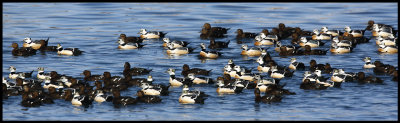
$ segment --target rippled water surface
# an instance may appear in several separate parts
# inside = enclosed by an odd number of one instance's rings
[[[255,68],[259,65],[255,61],[256,57],[242,57],[240,46],[235,39],[235,30],[240,28],[247,32],[261,32],[263,28],[271,29],[281,23],[291,27],[300,27],[306,30],[319,29],[323,26],[343,30],[344,26],[350,26],[355,29],[365,29],[368,20],[391,25],[398,30],[398,3],[392,3],[3,3],[3,76],[8,76],[9,72],[7,68],[11,65],[15,66],[18,72],[25,72],[35,70],[39,67],[45,67],[45,72],[54,71],[83,79],[82,70],[91,70],[93,74],[101,74],[105,71],[109,71],[113,75],[122,75],[124,62],[130,62],[132,66],[153,69],[151,73],[156,83],[168,83],[169,75],[165,71],[169,68],[175,68],[179,78],[183,63],[192,67],[212,69],[211,77],[215,79],[223,74],[222,69],[229,59],[233,59],[236,64],[250,68]],[[280,103],[267,104],[254,102],[253,89],[245,90],[241,94],[227,95],[217,95],[215,86],[209,85],[195,85],[190,89],[198,89],[210,95],[204,104],[185,105],[178,102],[182,87],[170,88],[170,96],[161,96],[163,102],[159,104],[139,104],[118,108],[114,108],[111,103],[94,103],[88,108],[74,106],[63,100],[55,100],[55,104],[49,104],[32,108],[28,108],[20,106],[21,96],[14,96],[2,101],[3,111],[3,120],[398,120],[398,83],[391,80],[391,76],[373,74],[372,70],[362,69],[363,63],[362,58],[368,56],[375,60],[398,67],[398,54],[379,54],[374,39],[368,43],[360,44],[351,53],[338,55],[329,53],[323,56],[293,56],[308,66],[311,59],[315,59],[319,63],[330,63],[333,68],[341,68],[349,72],[357,72],[362,71],[383,79],[385,84],[359,84],[351,82],[343,83],[341,88],[329,88],[325,90],[303,90],[299,88],[304,71],[296,71],[293,77],[281,79],[281,83],[286,83],[285,88],[296,93],[296,95],[286,95]],[[141,27],[151,30],[168,32],[167,37],[190,42],[189,47],[196,47],[193,53],[180,56],[168,56],[161,46],[162,40],[152,40],[144,42],[145,47],[138,50],[118,50],[116,41],[120,33],[124,33],[128,36],[137,36]],[[86,51],[80,56],[59,56],[55,53],[47,52],[28,57],[16,57],[11,54],[11,43],[16,42],[21,45],[24,37],[30,37],[35,40],[50,37],[49,45],[53,46],[60,43],[65,47],[74,47]],[[232,40],[228,48],[221,50],[224,54],[216,60],[209,60],[203,61],[197,58],[200,50],[199,44],[203,42],[208,45],[209,41],[198,38],[201,26],[207,22],[214,26],[219,26],[231,28],[228,32],[228,37],[216,40],[221,41]],[[280,66],[289,65],[290,57],[281,57],[274,51],[270,49],[271,56]],[[121,95],[133,96],[140,87],[132,87],[125,91]],[[252,40],[244,42],[250,46],[255,46]],[[282,40],[284,44],[289,44],[291,39]],[[328,49],[329,43],[321,48]],[[367,32],[366,36],[370,38],[371,34]],[[256,69],[252,71],[257,73]]]

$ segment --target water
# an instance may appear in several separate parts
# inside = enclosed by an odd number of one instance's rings
[[[250,68],[257,68],[256,57],[241,57],[241,44],[237,44],[234,38],[236,29],[240,28],[247,32],[260,32],[264,28],[272,29],[282,22],[291,27],[300,27],[306,30],[320,29],[323,25],[330,28],[343,30],[345,24],[355,29],[365,29],[368,20],[391,25],[398,29],[398,3],[3,3],[3,76],[9,76],[7,68],[11,65],[15,66],[19,72],[35,70],[39,67],[45,67],[45,71],[56,71],[62,74],[83,78],[80,74],[84,70],[91,70],[93,74],[101,74],[105,71],[109,71],[113,75],[122,75],[124,62],[130,62],[132,66],[154,69],[151,73],[156,83],[168,83],[169,74],[163,72],[170,68],[175,68],[179,78],[183,63],[192,67],[213,69],[211,77],[215,79],[223,74],[222,69],[229,59],[233,59],[236,64]],[[267,104],[254,102],[253,90],[244,90],[242,94],[230,95],[217,95],[215,86],[207,85],[196,85],[190,89],[198,89],[210,95],[204,104],[184,105],[177,102],[182,88],[170,88],[170,95],[161,97],[163,102],[159,104],[139,104],[118,108],[114,108],[111,103],[95,103],[88,108],[74,106],[63,100],[55,100],[55,103],[33,108],[28,108],[20,106],[21,96],[13,96],[3,101],[3,120],[394,120],[398,119],[398,83],[391,81],[392,76],[376,75],[370,70],[362,69],[363,63],[362,58],[368,56],[375,60],[398,67],[398,54],[379,54],[374,39],[368,43],[358,45],[352,53],[337,55],[329,53],[323,56],[293,56],[308,66],[311,59],[315,59],[319,63],[330,63],[333,68],[341,68],[349,72],[357,72],[361,71],[384,79],[384,84],[371,84],[343,83],[341,88],[330,88],[326,90],[303,90],[299,88],[304,71],[296,71],[293,77],[283,79],[280,83],[287,83],[285,87],[297,94],[285,96],[280,103]],[[167,37],[190,42],[189,47],[196,47],[194,53],[180,56],[168,56],[161,46],[162,40],[153,40],[145,42],[145,48],[137,50],[118,50],[115,42],[120,33],[124,33],[128,36],[136,36],[141,28],[152,30],[168,32]],[[86,51],[80,56],[59,56],[54,53],[49,52],[28,57],[16,57],[11,55],[11,43],[16,42],[22,45],[22,39],[29,36],[33,39],[43,39],[50,37],[49,45],[54,46],[60,43],[65,47],[74,47]],[[200,48],[199,44],[202,42],[208,45],[209,41],[199,39],[201,26],[207,22],[214,26],[229,27],[228,37],[216,41],[223,41],[232,40],[228,48],[222,50],[223,56],[215,60],[202,61],[197,58]],[[269,50],[273,58],[280,65],[289,65],[290,57],[280,57],[274,50]],[[140,87],[132,87],[122,92],[123,96],[133,96]],[[245,41],[250,47],[254,46],[252,41]],[[291,39],[285,39],[282,44],[288,44]],[[329,43],[321,48],[328,49]],[[366,33],[367,38],[372,34]]]

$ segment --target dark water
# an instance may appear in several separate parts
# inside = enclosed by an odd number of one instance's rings
[[[82,78],[82,70],[91,70],[93,74],[101,74],[105,71],[109,71],[113,75],[121,75],[123,68],[124,62],[130,62],[132,66],[154,69],[151,73],[156,83],[168,83],[169,75],[163,72],[170,68],[175,68],[179,77],[183,64],[187,64],[191,67],[213,69],[211,77],[215,78],[223,74],[222,69],[229,59],[233,59],[236,64],[250,68],[257,68],[256,57],[241,57],[241,44],[237,44],[234,39],[236,29],[240,28],[247,32],[260,32],[264,28],[270,29],[283,22],[288,26],[301,28],[307,30],[319,29],[323,26],[343,30],[344,26],[350,26],[355,29],[365,29],[368,20],[391,25],[398,29],[398,3],[392,3],[3,3],[3,76],[7,77],[9,73],[7,69],[11,65],[15,66],[19,72],[35,70],[39,67],[45,67],[46,72],[55,71],[59,73]],[[303,90],[299,88],[304,71],[296,71],[293,77],[284,79],[280,82],[288,84],[284,87],[298,94],[283,97],[282,102],[269,104],[255,104],[253,90],[244,90],[243,93],[232,95],[217,95],[215,86],[207,85],[196,85],[190,89],[198,89],[211,96],[203,104],[185,105],[178,102],[182,87],[170,88],[170,95],[161,97],[163,102],[159,104],[138,104],[115,109],[111,103],[95,103],[87,109],[72,104],[63,100],[55,100],[55,104],[48,105],[32,108],[28,108],[20,106],[21,96],[14,96],[2,101],[3,105],[3,120],[398,120],[398,83],[391,81],[391,76],[377,75],[373,74],[372,70],[362,69],[363,63],[362,58],[368,56],[375,60],[398,67],[398,54],[379,54],[374,39],[368,43],[357,45],[352,53],[337,55],[329,53],[323,56],[294,56],[299,61],[308,64],[311,59],[315,59],[319,63],[330,63],[333,68],[341,68],[349,72],[357,72],[361,71],[384,79],[384,84],[371,84],[343,83],[341,88],[330,88],[326,90]],[[168,56],[161,46],[162,40],[152,40],[145,42],[145,47],[138,50],[118,50],[115,42],[120,33],[124,33],[130,36],[137,36],[140,28],[151,30],[168,32],[167,37],[190,42],[189,47],[196,47],[194,53],[180,56]],[[65,47],[76,47],[86,52],[80,56],[59,56],[55,53],[49,52],[28,57],[16,57],[11,55],[11,43],[16,42],[21,44],[24,37],[30,37],[34,39],[42,39],[50,37],[49,45],[53,46],[60,42]],[[202,42],[208,45],[209,41],[199,39],[201,27],[206,21],[213,26],[229,27],[228,37],[216,41],[223,41],[232,40],[228,48],[222,50],[223,56],[215,60],[200,61],[197,57],[200,50],[199,44]],[[274,50],[269,50],[273,58],[280,66],[289,65],[290,57],[280,57]],[[121,95],[133,96],[140,87],[132,87],[125,91]],[[285,39],[282,44],[288,44],[291,39]],[[253,41],[244,42],[252,47]],[[321,48],[329,49],[329,43]],[[367,33],[367,37],[372,35]]]

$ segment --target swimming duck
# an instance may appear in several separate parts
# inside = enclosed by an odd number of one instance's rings
[[[295,31],[295,28],[290,27],[286,27],[285,24],[281,23],[279,23],[278,26],[278,28],[273,28],[272,30],[272,34],[274,34],[278,36],[280,40],[281,39],[284,39],[292,35],[292,33],[296,32]]]
[[[104,76],[100,75],[93,75],[92,76],[91,71],[87,70],[84,70],[83,73],[84,77],[85,75],[84,80],[86,81],[90,81],[103,80]]]
[[[313,32],[314,34],[312,36],[312,40],[331,40],[332,36],[329,34],[324,33],[320,33],[317,29],[314,29]]]
[[[134,85],[138,85],[136,86],[143,84],[141,83],[145,83],[152,84],[153,80],[152,76],[150,75],[146,78],[137,78],[125,77],[125,80],[129,83],[127,84],[131,86]]]
[[[383,83],[383,80],[377,77],[375,77],[371,75],[370,75],[366,77],[365,73],[363,72],[358,72],[356,78],[356,80],[360,83]]]
[[[291,63],[288,68],[294,70],[300,69],[303,70],[305,69],[305,67],[304,63],[300,62],[298,62],[297,63],[296,58],[291,58]]]
[[[49,77],[47,77],[44,79],[44,83],[43,87],[44,89],[48,89],[49,87],[53,87],[57,89],[60,88],[64,88],[64,86],[62,82],[57,82],[51,81]]]
[[[337,46],[337,44],[333,43],[331,47],[330,48],[330,52],[340,54],[346,53],[350,53],[352,50],[351,46]]]
[[[168,53],[166,54],[175,54],[179,55],[191,53],[194,49],[192,48],[185,47],[181,47],[173,48],[175,47],[174,44],[170,43],[167,44],[168,48],[166,52]]]
[[[163,38],[164,43],[163,44],[164,47],[169,46],[166,44],[171,43],[172,43],[174,47],[172,48],[185,47],[190,43],[183,41],[179,41],[175,40],[171,42],[169,38]]]
[[[39,67],[38,70],[37,78],[40,79],[45,79],[46,77],[50,77],[51,79],[50,74],[51,73],[45,73],[44,71],[44,67]]]
[[[187,80],[184,78],[177,78],[175,75],[175,69],[170,68],[165,72],[168,72],[170,76],[169,82],[171,86],[180,86],[186,83],[186,84],[191,85],[191,82]]]
[[[210,43],[208,47],[208,48],[212,49],[223,48],[228,48],[229,42],[230,44],[230,40],[229,40],[226,42],[219,41],[215,41],[215,39],[210,39]]]
[[[61,45],[59,43],[57,46],[57,54],[62,55],[75,55],[73,56],[81,55],[83,51],[79,50],[79,48],[67,48],[63,49]]]
[[[331,81],[336,82],[341,82],[352,81],[354,76],[353,74],[349,74],[344,72],[343,69],[335,69],[334,68],[333,73],[331,77]]]
[[[323,90],[328,88],[329,86],[330,88],[330,85],[324,84],[319,83],[315,81],[310,81],[310,79],[305,79],[300,85],[300,89],[311,90],[309,89],[314,90]]]
[[[16,68],[14,66],[10,66],[9,68],[10,72],[9,77],[11,79],[21,78],[23,79],[32,77],[32,74],[34,70],[29,73],[20,72],[16,72]]]
[[[299,48],[301,47],[297,47],[292,45],[282,45],[281,42],[282,41],[277,41],[276,44],[275,51],[280,52],[281,52],[280,48],[281,50],[281,47],[284,47],[285,48],[287,52],[292,52],[298,49]]]
[[[197,68],[190,68],[189,65],[185,64],[182,66],[182,70],[181,75],[187,76],[189,73],[194,73],[196,75],[203,75],[207,76],[211,74],[210,73],[212,70],[213,69],[209,70]]]
[[[380,28],[378,24],[373,24],[372,29],[372,36],[376,36],[375,37],[379,36],[384,37],[384,38],[389,36],[390,34],[394,34],[393,32],[393,28],[388,26],[381,26]]]
[[[135,43],[142,43],[143,41],[143,39],[139,37],[135,37],[133,36],[127,37],[126,34],[120,34],[119,40],[120,39],[121,39],[126,43],[130,42]]]
[[[261,33],[255,37],[255,41],[254,44],[255,46],[266,45],[273,45],[277,40],[278,42],[278,37],[275,35],[265,35],[265,33]]]
[[[36,54],[36,50],[30,47],[25,47],[19,48],[17,43],[12,43],[12,46],[10,47],[13,47],[12,54],[14,56],[29,56],[34,55]]]
[[[145,95],[143,91],[137,91],[137,92],[136,96],[137,94],[136,100],[140,102],[147,103],[159,103],[163,100],[158,96],[150,95]]]
[[[204,104],[204,100],[207,99],[205,96],[204,92],[198,91],[199,90],[193,91],[189,91],[189,89],[188,85],[184,85],[182,89],[182,92],[179,98],[179,103],[184,104],[192,104],[197,103]]]
[[[271,79],[263,79],[259,76],[261,75],[257,75],[255,76],[256,84],[257,84],[255,88],[260,90],[262,92],[266,92],[266,90],[270,85],[277,84],[279,80]]]
[[[210,27],[212,26],[208,23],[205,23],[202,28],[204,28],[208,30],[212,30],[214,34],[215,33],[218,33],[227,34],[227,32],[230,28],[216,27]]]
[[[338,36],[342,33],[338,30],[328,30],[328,27],[325,27],[325,26],[321,28],[321,32],[319,33],[324,34],[328,34],[334,37]]]
[[[398,51],[398,47],[397,46],[393,46],[389,45],[389,46],[384,45],[384,42],[380,42],[382,43],[380,44],[379,45],[378,51],[382,53],[397,53]]]
[[[218,88],[217,87],[216,91],[218,94],[222,94],[229,93],[227,94],[236,93],[241,93],[243,89],[243,87],[237,87],[236,84],[238,83],[228,84],[226,83],[228,82],[224,82],[224,84],[220,84]]]
[[[393,46],[397,45],[396,40],[397,42],[397,38],[395,38],[393,34],[391,34],[385,39],[384,39],[380,36],[379,35],[376,39],[376,44],[378,45],[382,43],[387,46]]]
[[[255,97],[255,102],[261,102],[265,103],[276,102],[280,102],[282,98],[281,96],[277,95],[276,95],[265,93],[265,96],[261,96],[260,91],[257,87],[254,91]]]
[[[305,49],[303,53],[301,54],[308,55],[326,55],[326,54],[328,50],[314,49],[312,49],[310,45],[305,45],[304,49]],[[300,54],[301,52],[300,53],[296,53],[296,54]]]
[[[255,47],[249,48],[248,47],[245,43],[243,46],[242,44],[242,49],[243,49],[241,53],[241,55],[254,56],[260,56],[263,49],[259,47]]]
[[[201,77],[196,77],[194,73],[190,73],[187,75],[189,79],[191,79],[194,84],[214,84],[214,82],[211,78]]]
[[[237,81],[234,82],[237,87],[247,89],[253,89],[258,85],[256,83],[248,81],[249,80],[238,79],[234,79]]]
[[[285,77],[290,77],[292,76],[294,71],[292,72],[289,70],[285,68],[284,70],[279,70],[278,71],[277,66],[272,66],[271,69],[271,78],[274,78],[281,79]]]
[[[32,97],[34,96],[30,93],[26,93],[22,95],[22,98],[21,105],[25,107],[37,107],[41,105],[42,105],[42,103],[38,98]]]
[[[92,104],[93,100],[94,99],[90,99],[88,95],[84,94],[86,95],[82,94],[82,95],[78,93],[80,92],[75,92],[73,97],[71,101],[72,104],[75,105],[80,106],[82,105],[86,107]]]
[[[129,74],[135,76],[140,75],[144,75],[149,74],[152,70],[153,69],[148,69],[136,67],[131,68],[131,66],[129,62],[125,62],[124,66],[124,70],[123,72],[124,76]]]
[[[138,44],[140,43],[135,43],[129,42],[127,43],[125,42],[121,39],[119,39],[118,44],[119,42],[118,49],[136,49],[141,48],[145,45]]]
[[[301,37],[300,40],[301,42],[298,44],[303,47],[307,45],[308,45],[313,48],[321,46],[322,46],[326,43],[324,43],[318,40],[307,40],[306,37]]]
[[[116,88],[111,89],[114,91],[112,91],[113,95],[113,99],[112,101],[115,107],[115,105],[130,105],[135,104],[139,101],[135,99],[135,98],[127,96],[121,96],[120,94],[120,90]]]
[[[307,79],[308,79],[313,82],[318,82],[323,81],[324,77],[323,79],[321,70],[315,70],[312,74],[310,71],[306,71],[303,75],[304,76],[302,80],[303,82]]]
[[[140,32],[137,33],[142,35],[140,35],[140,38],[145,39],[152,39],[156,38],[157,39],[161,37],[163,37],[168,33],[153,31],[148,31],[145,29],[140,29]]]
[[[143,90],[141,90],[144,94],[145,95],[158,95],[156,96],[160,95],[165,96],[169,94],[168,87],[169,89],[170,85],[167,86],[158,84],[157,85],[153,85],[145,86],[146,87],[141,89]],[[144,87],[143,85],[142,87]]]
[[[363,60],[365,63],[363,67],[364,68],[366,69],[373,68],[376,66],[371,62],[371,58],[369,57],[365,57]]]
[[[349,36],[347,35],[352,34],[354,38],[363,37],[363,35],[365,31],[366,30],[353,30],[349,27],[351,26],[345,26],[344,30],[346,31],[343,33],[343,36]]]
[[[247,71],[243,68],[240,68],[242,67],[237,65],[234,67],[235,74],[230,73],[231,77],[238,78],[236,79],[241,79],[250,81],[254,81],[254,75],[256,75],[250,72],[252,71]]]
[[[200,56],[204,58],[210,58],[214,59],[219,57],[219,55],[220,57],[222,53],[221,53],[217,51],[206,51],[206,48],[204,43],[201,43],[200,46],[202,50],[200,52]]]
[[[352,42],[348,40],[342,40],[340,41],[338,37],[334,37],[332,40],[332,45],[331,43],[332,47],[335,43],[337,46],[345,46],[349,47],[353,46]]]
[[[30,47],[36,50],[39,50],[41,48],[42,44],[41,42],[42,40],[38,40],[32,41],[31,38],[27,37],[28,38],[24,38],[24,39],[23,47]],[[43,45],[47,46],[47,45],[49,38],[47,40],[43,40],[44,41],[44,44]]]
[[[99,102],[99,103],[107,101],[107,102],[111,102],[113,100],[113,96],[109,95],[105,95],[102,90],[96,90],[96,95],[94,99],[94,101]]]
[[[236,33],[237,33],[236,39],[237,37],[237,39],[246,38],[255,38],[257,34],[255,33],[247,32],[243,32],[243,30],[241,29],[237,29]]]

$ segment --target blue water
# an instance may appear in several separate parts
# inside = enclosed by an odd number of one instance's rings
[[[323,25],[333,29],[343,30],[344,26],[350,26],[354,29],[365,29],[368,20],[391,25],[398,30],[398,3],[3,3],[3,76],[7,77],[10,72],[6,69],[11,65],[15,66],[18,72],[25,72],[35,70],[39,67],[45,67],[45,72],[54,71],[83,79],[82,70],[91,70],[93,74],[101,74],[105,71],[109,71],[113,75],[120,75],[123,70],[124,62],[130,62],[132,66],[153,69],[151,73],[156,83],[168,83],[169,76],[165,71],[169,68],[175,68],[179,77],[183,64],[187,64],[191,67],[213,69],[211,77],[215,79],[223,74],[222,68],[227,64],[228,59],[233,59],[236,64],[250,68],[257,68],[256,57],[242,57],[240,45],[235,40],[235,30],[240,28],[247,32],[259,33],[264,28],[272,29],[282,22],[291,27],[300,27],[306,30],[320,29]],[[341,68],[349,72],[357,72],[362,71],[370,75],[377,76],[384,80],[384,84],[361,84],[349,82],[343,83],[341,88],[329,88],[325,90],[303,90],[299,88],[304,71],[296,71],[293,77],[281,79],[281,83],[286,83],[285,88],[296,93],[296,95],[286,95],[280,103],[267,104],[254,102],[253,90],[244,90],[243,93],[230,95],[217,95],[215,86],[209,85],[196,85],[190,89],[198,89],[210,95],[204,104],[185,105],[178,102],[182,87],[170,88],[170,96],[161,96],[163,102],[159,104],[138,104],[115,109],[111,103],[94,103],[88,108],[79,107],[63,100],[55,100],[55,104],[49,104],[38,107],[30,108],[20,106],[21,96],[12,96],[2,101],[3,120],[156,120],[385,120],[398,120],[398,82],[391,81],[391,76],[373,74],[372,70],[362,69],[363,63],[362,58],[368,56],[375,60],[398,67],[398,54],[379,54],[374,39],[368,43],[360,44],[351,53],[338,55],[328,53],[322,56],[293,56],[308,67],[310,59],[315,59],[319,63],[330,63],[333,68]],[[137,36],[141,27],[150,30],[169,32],[166,36],[172,39],[183,40],[190,42],[189,47],[196,47],[194,53],[180,56],[168,56],[161,46],[162,40],[153,40],[144,42],[146,46],[138,50],[118,50],[116,41],[120,33],[124,33],[128,36]],[[54,46],[59,43],[66,47],[74,47],[86,51],[80,56],[59,56],[55,53],[49,52],[28,57],[11,56],[11,43],[15,42],[21,45],[24,37],[30,37],[35,40],[50,37],[49,45]],[[228,32],[228,37],[216,40],[221,41],[232,40],[228,48],[221,50],[224,54],[216,60],[201,61],[197,57],[200,50],[199,44],[204,42],[207,46],[209,41],[199,39],[201,26],[207,22],[214,26],[219,26],[231,28]],[[289,65],[290,57],[280,57],[277,52],[270,49],[271,56],[280,66]],[[140,87],[131,87],[127,91],[123,91],[120,95],[133,96]],[[283,44],[289,44],[291,38],[283,40]],[[253,41],[248,41],[244,43],[253,47]],[[330,44],[328,43],[321,49],[328,49]],[[367,33],[367,38],[372,35]]]

